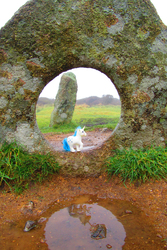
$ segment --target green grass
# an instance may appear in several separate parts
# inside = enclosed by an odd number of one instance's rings
[[[44,155],[36,154],[30,154],[26,152],[19,146],[15,143],[8,144],[4,143],[0,149],[0,186],[5,182],[9,187],[17,193],[21,193],[25,189],[29,187],[29,183],[36,182],[41,182],[44,178],[48,177],[49,174],[58,173],[60,168],[53,155],[49,154]]]
[[[71,124],[66,125],[62,125],[58,127],[53,127],[55,128],[49,127],[49,126],[51,114],[53,110],[53,106],[49,106],[48,105],[41,107],[37,107],[36,114],[37,123],[39,128],[42,133],[47,133],[51,132],[60,133],[64,133],[73,132],[77,126],[86,126],[87,131],[88,130],[92,130],[96,128],[101,128],[106,127],[110,129],[114,129],[118,123],[121,111],[121,107],[120,106],[108,105],[105,106],[99,105],[91,107],[86,105],[77,105],[76,104]]]
[[[122,180],[123,181],[130,180],[130,183],[134,181],[139,180],[143,182],[150,179],[162,179],[167,177],[167,148],[157,147],[151,147],[149,148],[144,148],[137,150],[133,150],[131,147],[129,150],[123,149],[125,150],[116,150],[114,156],[107,159],[106,165],[107,167],[107,171],[109,176],[114,175],[120,176]]]

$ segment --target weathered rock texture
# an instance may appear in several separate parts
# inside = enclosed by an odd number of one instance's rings
[[[107,75],[112,81],[117,89],[121,99],[122,108],[120,122],[109,139],[99,150],[95,150],[91,153],[84,153],[81,160],[77,154],[73,155],[73,160],[68,160],[65,155],[57,154],[57,160],[66,166],[66,170],[72,168],[77,171],[83,172],[84,166],[88,166],[90,173],[96,171],[93,169],[100,169],[102,156],[107,156],[113,147],[119,148],[132,146],[136,148],[152,144],[164,145],[167,135],[167,28],[162,23],[153,6],[149,0],[67,0],[62,1],[54,0],[32,0],[19,10],[0,32],[0,106],[0,140],[15,141],[23,144],[30,152],[46,150],[48,146],[37,126],[35,112],[37,100],[41,91],[48,82],[61,73],[75,67],[89,67],[99,70]]]
[[[51,115],[50,126],[56,126],[62,124],[67,124],[71,122],[75,106],[76,102],[77,86],[77,82],[75,74],[71,72],[67,72],[62,75],[59,85],[59,89],[54,103],[54,109]]]

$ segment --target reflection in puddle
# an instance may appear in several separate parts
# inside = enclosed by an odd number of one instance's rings
[[[88,195],[82,195],[84,196],[73,197],[63,197],[64,200],[53,204],[44,212],[40,216],[36,214],[24,215],[21,220],[14,220],[10,222],[6,219],[6,223],[0,226],[0,250],[39,250],[83,250],[108,249],[117,250],[121,249],[126,250],[159,250],[164,249],[164,242],[158,237],[153,225],[154,222],[150,222],[149,218],[143,212],[128,201],[97,198],[96,196]],[[36,227],[27,232],[23,232],[25,224],[28,220],[37,222]]]
[[[123,226],[111,212],[96,203],[92,204],[74,204],[68,207],[54,213],[49,219],[46,225],[45,229],[46,233],[45,232],[46,241],[48,245],[50,250],[59,249],[107,249],[106,245],[108,246],[112,246],[112,249],[122,249],[126,235],[125,231]]]

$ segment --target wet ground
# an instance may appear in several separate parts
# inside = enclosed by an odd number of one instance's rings
[[[0,188],[0,250],[13,250],[60,249],[105,249],[150,250],[154,250],[167,249],[167,183],[165,180],[157,181],[152,181],[141,184],[139,182],[123,184],[119,178],[115,177],[110,178],[104,173],[99,176],[86,178],[78,177],[72,178],[65,176],[53,175],[50,179],[45,181],[41,184],[32,184],[29,189],[20,195],[13,194],[7,189]],[[92,131],[88,139],[91,141],[84,142],[84,146],[92,146],[92,141],[95,145],[95,137],[97,144],[102,142],[99,138],[106,138],[110,135],[111,131],[99,132],[98,130],[96,136]],[[28,220],[37,222],[37,227],[28,232],[23,231],[25,224]],[[57,240],[54,231],[59,232],[63,225],[65,226]],[[70,237],[66,230],[67,224],[73,233]],[[59,144],[53,139],[53,135],[49,135],[52,143]],[[29,208],[28,204],[32,200],[34,204],[32,209]],[[66,248],[62,245],[61,238],[65,240],[66,244]],[[115,225],[114,228],[119,230],[112,231],[111,224]],[[59,136],[59,142],[61,142],[64,135]],[[97,240],[96,236],[104,238]],[[85,242],[90,245],[84,247]],[[107,224],[110,219],[112,223]],[[71,220],[75,221],[74,226]],[[78,243],[75,246],[70,244]],[[108,237],[103,237],[105,233]]]
[[[52,213],[47,222],[45,229],[45,240],[51,250],[58,249],[89,249],[93,250],[100,249],[113,249],[121,250],[122,248],[127,249],[159,249],[164,246],[161,241],[156,236],[155,230],[149,224],[149,220],[143,212],[138,209],[129,202],[112,199],[108,199],[96,198],[96,196],[87,195],[77,197],[73,200],[65,203],[66,207],[55,212],[56,205],[47,212],[45,213],[47,218],[48,212]]]
[[[90,200],[96,203],[104,209],[106,209],[105,214],[110,211],[112,213],[109,218],[115,216],[118,221],[122,224],[126,232],[125,243],[122,249],[130,249],[128,250],[139,249],[150,250],[167,249],[166,243],[167,233],[167,183],[163,181],[150,182],[140,185],[137,183],[131,185],[127,183],[127,188],[122,184],[118,178],[109,178],[104,174],[96,178],[69,178],[61,176],[53,176],[52,179],[46,181],[42,184],[36,184],[19,196],[8,192],[0,191],[0,244],[2,250],[17,249],[35,249],[58,249],[52,248],[48,244],[57,245],[61,244],[55,241],[50,244],[48,234],[51,240],[55,237],[51,229],[46,233],[47,224],[50,218],[55,212],[75,204],[87,204],[87,209],[92,206]],[[28,232],[23,231],[25,224],[27,220],[39,220],[42,216],[48,220],[38,224],[38,227]],[[97,215],[96,219],[90,220],[90,224],[106,224],[106,218],[101,221],[97,218],[101,217],[97,212],[92,210],[90,216],[95,212]],[[121,249],[115,247],[111,239],[103,245],[99,245],[100,249],[107,249],[106,244],[113,245],[113,249]],[[32,210],[25,208],[29,201],[34,201],[34,206]],[[87,230],[88,238],[91,237],[90,225],[88,226]],[[66,234],[66,230],[61,233],[65,240]],[[102,244],[103,240],[97,240],[97,244]],[[65,221],[71,223],[67,217]],[[75,249],[81,249],[82,243],[79,243],[80,248]],[[106,225],[109,230],[107,234],[112,230]],[[135,228],[140,230],[136,233]],[[81,197],[86,196],[85,200]],[[132,214],[127,211],[131,210]],[[89,197],[93,195],[95,198]],[[76,222],[79,222],[79,217]],[[57,220],[55,217],[55,224]],[[83,225],[80,226],[84,229]],[[83,238],[85,237],[83,232]],[[75,238],[75,234],[72,236]]]
[[[106,140],[107,140],[110,135],[111,135],[112,131],[108,129],[104,128],[105,129],[97,129],[93,131],[86,131],[87,136],[86,137],[82,137],[82,141],[84,145],[84,149],[86,149],[93,148],[98,146]],[[73,133],[65,134],[60,134],[50,133],[46,133],[48,134],[43,134],[46,140],[48,140],[52,146],[53,146],[55,150],[62,151],[63,149],[63,145],[62,143],[63,139],[69,136],[73,135]]]

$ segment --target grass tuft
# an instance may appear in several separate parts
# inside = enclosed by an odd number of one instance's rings
[[[128,179],[132,182],[138,180],[145,182],[146,180],[153,179],[161,179],[166,178],[167,174],[167,148],[157,147],[151,147],[149,148],[144,148],[137,150],[133,150],[131,147],[128,151],[127,149],[121,150],[117,150],[115,151],[115,155],[113,157],[109,157],[106,162],[108,175],[116,175],[121,177],[124,182]]]
[[[7,144],[9,143],[4,143],[0,149],[0,187],[4,181],[12,190],[13,188],[16,193],[21,193],[24,189],[28,188],[30,182],[40,182],[50,174],[57,173],[60,168],[58,164],[55,160],[54,156],[49,153],[45,155],[35,154],[30,154],[27,152],[23,151],[23,149],[15,143]]]

